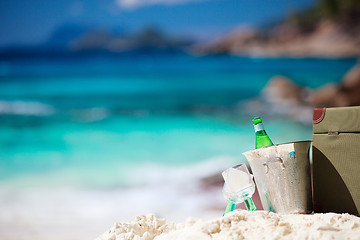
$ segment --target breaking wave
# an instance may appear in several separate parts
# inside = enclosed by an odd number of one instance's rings
[[[0,101],[0,114],[19,115],[26,115],[41,116],[45,116],[54,114],[56,111],[54,107],[40,102],[28,101]]]

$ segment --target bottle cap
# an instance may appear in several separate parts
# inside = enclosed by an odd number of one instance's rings
[[[261,123],[262,123],[262,121],[261,117],[254,117],[252,120],[254,125]]]

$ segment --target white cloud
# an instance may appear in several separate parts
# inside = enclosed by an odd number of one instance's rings
[[[116,0],[117,4],[122,8],[127,9],[133,9],[144,6],[155,5],[173,5],[185,3],[189,2],[193,2],[206,1],[204,0]]]

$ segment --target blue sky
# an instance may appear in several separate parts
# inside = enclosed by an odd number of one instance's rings
[[[145,26],[153,25],[170,34],[179,35],[189,35],[201,39],[208,39],[228,32],[240,25],[252,25],[257,26],[267,24],[283,18],[291,12],[311,6],[315,0],[0,0],[0,47],[15,44],[38,44],[47,40],[55,29],[65,24],[76,24],[104,28],[119,28],[132,31]]]

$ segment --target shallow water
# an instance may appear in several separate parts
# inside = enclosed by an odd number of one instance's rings
[[[153,162],[166,165],[185,165],[203,161],[216,156],[227,155],[233,157],[235,161],[245,161],[240,153],[253,148],[253,135],[251,123],[251,112],[243,112],[236,107],[238,103],[257,96],[271,76],[278,74],[283,74],[308,87],[315,88],[327,83],[339,81],[342,75],[355,63],[355,59],[259,59],[224,56],[212,57],[194,57],[186,55],[160,55],[154,56],[135,55],[119,57],[94,56],[86,58],[19,59],[3,60],[0,65],[0,131],[0,168],[2,180],[12,179],[24,175],[38,177],[49,172],[56,174],[63,172],[65,178],[59,184],[55,178],[45,184],[106,185],[120,185],[128,181],[128,176],[124,177],[130,167]],[[264,119],[267,129],[274,142],[311,139],[311,129],[284,119]]]
[[[136,214],[152,212],[172,220],[183,220],[190,215],[200,217],[221,215],[226,203],[221,194],[221,188],[201,185],[203,179],[217,174],[234,164],[246,161],[241,153],[254,148],[254,135],[251,120],[253,114],[240,108],[239,104],[257,96],[272,75],[283,74],[310,88],[316,88],[330,82],[338,82],[343,74],[356,63],[356,59],[259,59],[224,56],[210,57],[194,57],[185,55],[167,56],[153,56],[135,55],[119,57],[94,56],[85,58],[15,59],[1,59],[0,66],[0,200],[5,210],[0,213],[0,235],[9,239],[27,239],[23,235],[28,232],[30,238],[47,239],[55,233],[62,239],[67,238],[59,233],[59,229],[70,230],[69,236],[93,236],[94,232],[100,234],[116,220],[132,219]],[[263,119],[268,133],[274,143],[311,139],[311,126],[303,125],[281,117],[270,117],[265,115]],[[17,231],[13,238],[8,236]],[[49,229],[41,234],[44,228]]]

